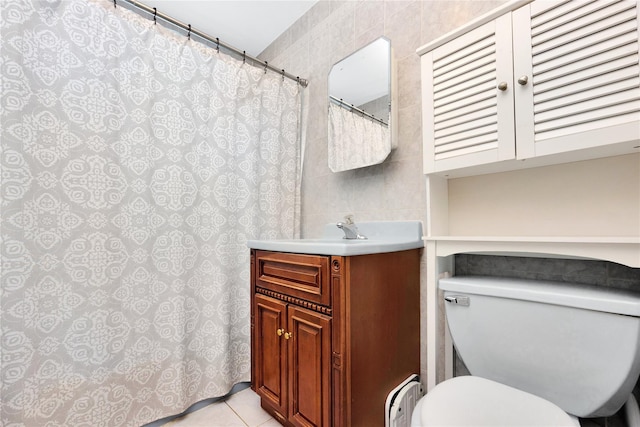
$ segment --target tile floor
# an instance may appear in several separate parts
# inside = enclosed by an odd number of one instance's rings
[[[282,426],[276,421],[265,411],[261,408],[258,396],[251,389],[247,388],[230,396],[225,401],[213,403],[179,418],[173,420],[163,425],[163,427],[278,427]]]
[[[150,424],[144,427],[267,427],[282,427],[268,413],[261,408],[258,396],[248,387],[231,395],[225,400],[210,404],[181,417],[167,422],[158,422]],[[621,410],[618,414],[608,418],[586,419],[580,419],[581,427],[627,427]]]

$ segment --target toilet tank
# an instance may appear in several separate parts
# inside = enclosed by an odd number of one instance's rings
[[[439,280],[439,288],[444,291],[446,316],[455,347],[471,374],[493,380],[537,395],[554,403],[568,413],[581,417],[609,416],[618,411],[626,401],[640,375],[640,293],[577,284],[493,277],[458,276]]]

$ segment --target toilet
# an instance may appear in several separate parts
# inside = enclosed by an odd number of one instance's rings
[[[459,376],[440,383],[419,400],[412,415],[411,426],[580,426],[578,418],[613,416],[627,401],[638,408],[631,393],[640,373],[640,294],[616,289],[568,283],[492,277],[457,276],[439,280],[439,288],[443,291],[446,316],[456,351],[467,367],[472,376]]]

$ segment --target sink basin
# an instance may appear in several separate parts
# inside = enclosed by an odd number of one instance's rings
[[[351,239],[343,239],[344,233],[333,223],[325,225],[322,238],[304,239],[258,240],[248,240],[247,246],[254,249],[284,252],[311,254],[346,256],[391,252],[420,248],[424,246],[422,239],[422,226],[420,221],[378,221],[374,222],[358,222],[357,224],[360,234],[367,236],[367,240]]]

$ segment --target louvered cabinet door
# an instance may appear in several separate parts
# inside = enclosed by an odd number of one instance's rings
[[[638,31],[638,2],[631,0],[614,1],[608,0],[586,1],[537,1],[513,12],[514,44],[514,71],[516,82],[515,92],[517,157],[521,159],[586,149],[600,149],[603,155],[621,154],[632,151],[640,136],[640,81]]]
[[[440,172],[501,161],[515,158],[515,148],[513,78],[511,13],[508,13],[445,44],[422,56],[423,110],[425,173]],[[502,90],[497,88],[503,83]]]

